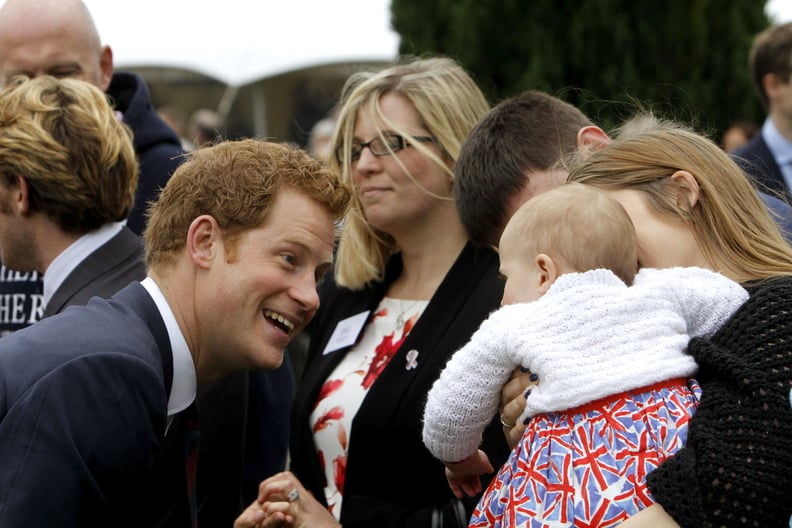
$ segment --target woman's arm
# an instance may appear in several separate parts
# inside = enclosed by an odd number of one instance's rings
[[[682,526],[699,526],[703,524],[726,525],[749,515],[756,526],[786,526],[792,510],[788,492],[792,487],[792,415],[788,399],[792,374],[792,277],[767,281],[757,286],[749,301],[709,340],[697,338],[690,341],[688,351],[700,366],[696,377],[703,391],[701,401],[690,422],[686,445],[647,476],[647,485],[655,500]]]
[[[654,504],[632,516],[626,521],[619,525],[620,528],[679,528],[679,523],[678,525],[659,504]]]

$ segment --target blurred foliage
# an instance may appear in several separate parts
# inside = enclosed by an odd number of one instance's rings
[[[753,36],[771,23],[765,13],[766,0],[679,0],[657,1],[613,0],[572,0],[566,3],[555,0],[392,0],[392,26],[401,36],[400,54],[420,56],[438,54],[455,58],[472,74],[492,103],[527,89],[538,89],[558,96],[577,106],[607,131],[640,110],[652,109],[655,114],[693,124],[698,130],[715,136],[732,122],[743,118],[760,124],[765,115],[751,82],[747,58]]]

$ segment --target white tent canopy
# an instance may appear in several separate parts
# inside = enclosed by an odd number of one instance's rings
[[[179,68],[196,71],[233,86],[241,86],[263,78],[316,65],[363,61],[389,61],[397,58],[399,37],[390,27],[390,0],[140,0],[132,2],[116,0],[84,0],[93,16],[103,42],[112,46],[116,68],[156,66]]]

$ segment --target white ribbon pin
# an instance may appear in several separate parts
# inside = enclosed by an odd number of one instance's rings
[[[411,349],[406,356],[407,363],[405,368],[408,370],[414,369],[418,366],[417,359],[419,354],[417,350]]]

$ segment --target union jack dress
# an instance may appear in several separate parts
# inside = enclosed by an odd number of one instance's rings
[[[471,518],[469,527],[608,527],[617,525],[654,502],[646,486],[645,476],[683,446],[686,440],[689,420],[698,404],[701,389],[694,380],[676,379],[603,399],[568,411],[537,415],[531,418],[522,438],[483,495]]]

